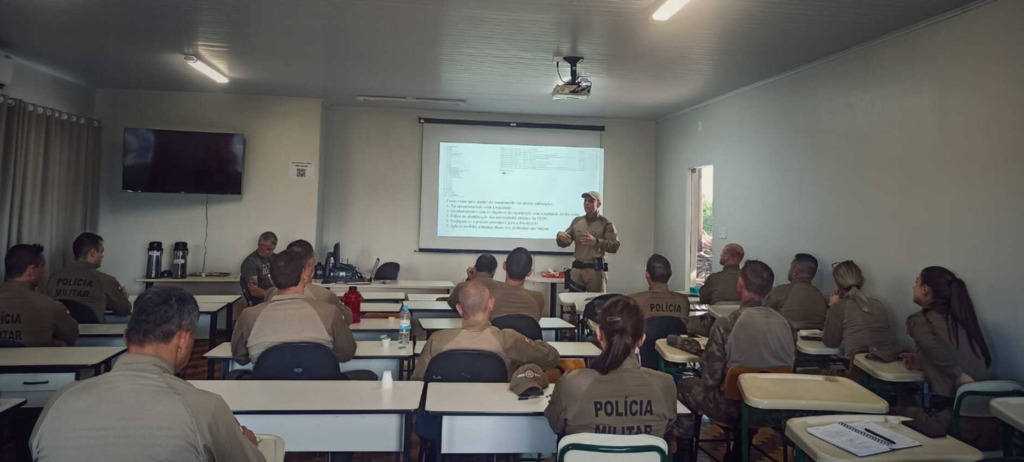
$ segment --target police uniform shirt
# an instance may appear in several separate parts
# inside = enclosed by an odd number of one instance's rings
[[[752,301],[726,317],[718,318],[712,327],[701,361],[704,381],[707,386],[720,390],[728,368],[737,365],[769,368],[795,364],[795,340],[789,323],[780,314],[769,308],[757,306],[758,302]]]
[[[700,289],[699,294],[700,303],[705,304],[715,304],[725,302],[739,302],[740,298],[737,288],[737,283],[740,276],[740,267],[737,265],[727,265],[719,272],[709,275]]]
[[[33,290],[27,282],[5,281],[0,286],[0,340],[16,342],[26,347],[40,347],[53,346],[59,341],[66,345],[73,345],[79,336],[78,324],[68,313],[63,305],[44,295]]]
[[[990,380],[990,373],[982,355],[973,351],[965,329],[961,328],[957,331],[958,337],[954,337],[944,316],[933,308],[926,308],[906,318],[907,334],[914,340],[917,360],[924,370],[928,382],[934,394],[953,399],[956,395],[958,378],[963,374],[968,374],[975,382]]]
[[[337,295],[330,290],[322,286],[311,284],[307,286],[304,294],[304,298],[312,300],[327,303],[336,306],[341,312],[345,319],[347,325],[351,325],[353,317],[351,310],[345,305]],[[277,287],[272,287],[267,290],[264,303],[271,302],[278,292]]]
[[[795,330],[806,329],[820,329],[824,326],[826,314],[827,301],[823,294],[812,283],[805,281],[800,281],[774,287],[765,300],[765,305],[778,311],[789,321]]]
[[[306,298],[304,294],[283,295],[277,294],[273,300],[244,310],[234,329],[232,340],[232,355],[235,362],[243,365],[258,361],[259,355],[267,349],[278,344],[304,342],[321,344],[332,349],[339,362],[345,362],[353,359],[356,349],[356,342],[341,312],[336,306]]]
[[[601,214],[592,220],[584,216],[575,217],[565,232],[573,237],[574,249],[574,257],[577,261],[586,262],[592,262],[597,258],[604,257],[606,253],[616,253],[620,246],[615,225]],[[587,233],[591,234],[598,242],[594,245],[585,245],[579,244],[580,239]],[[560,247],[568,247],[571,243],[564,242],[556,237],[556,241]]]
[[[684,320],[688,318],[690,306],[687,296],[670,290],[666,283],[651,282],[649,290],[630,295],[631,298],[636,301],[645,317],[662,316],[670,316],[677,317]]]
[[[40,415],[29,442],[34,461],[203,461],[265,461],[256,446],[245,438],[237,421],[223,399],[218,395],[198,389],[182,379],[175,377],[172,364],[155,356],[128,353],[119,358],[111,372],[69,385],[55,394]]]
[[[523,285],[512,286],[502,283],[498,283],[492,293],[495,301],[493,310],[491,315],[491,319],[506,315],[517,314],[525,315],[539,321],[544,314],[544,308],[545,304],[543,294],[535,291],[527,290]]]
[[[534,364],[544,369],[554,368],[558,365],[559,354],[552,346],[543,341],[529,339],[512,329],[500,329],[491,325],[489,321],[463,321],[463,329],[451,329],[435,332],[428,339],[420,356],[416,361],[416,367],[410,380],[416,381],[423,380],[431,358],[447,350],[463,349],[489,351],[497,354],[504,359],[510,379],[513,372],[524,364]]]
[[[105,313],[108,309],[118,316],[128,316],[131,311],[131,305],[121,286],[115,278],[100,271],[93,264],[83,261],[76,261],[67,267],[51,275],[46,285],[45,293],[56,300],[70,300],[79,302],[92,308],[99,320],[103,321]]]
[[[644,434],[663,437],[676,417],[676,392],[675,381],[670,375],[641,367],[636,357],[631,355],[617,368],[604,375],[593,369],[579,369],[568,373],[557,382],[545,414],[551,427],[556,434],[565,435],[585,432],[622,435]]]
[[[459,292],[470,282],[475,282],[483,285],[489,290],[492,297],[494,296],[494,293],[502,283],[493,279],[493,275],[489,273],[477,272],[468,280],[461,282],[454,288],[448,297],[447,302],[450,307],[454,309],[458,302]]]
[[[849,358],[858,353],[865,352],[872,346],[881,345],[890,345],[894,343],[890,327],[889,316],[887,311],[880,301],[873,299],[869,299],[869,311],[864,311],[852,298],[841,298],[831,307],[827,309],[826,320],[823,330],[822,340],[825,345],[831,348],[842,348],[844,357]]]
[[[245,257],[241,265],[240,272],[242,278],[249,282],[255,282],[258,287],[265,290],[273,286],[270,276],[270,257],[260,257],[257,251],[253,251],[252,253]]]

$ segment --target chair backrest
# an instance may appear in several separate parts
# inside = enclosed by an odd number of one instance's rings
[[[991,412],[989,406],[991,400],[998,397],[1024,396],[1024,385],[1015,381],[1003,380],[990,380],[988,381],[976,382],[963,385],[958,388],[954,404],[954,419],[950,433],[954,437],[960,438],[961,417],[991,417]]]
[[[665,338],[673,334],[678,335],[682,335],[686,334],[686,325],[680,318],[672,316],[654,316],[645,319],[645,329],[646,339],[641,347],[641,365],[650,369],[659,370],[659,354],[655,348],[655,342],[660,339]]]
[[[461,350],[457,349],[444,351],[432,358],[427,367],[424,382],[456,382],[495,383],[508,382],[509,378],[507,367],[503,359],[495,353],[481,350]]]
[[[668,446],[664,439],[649,435],[618,435],[587,433],[579,433],[566,436],[559,441],[557,462],[666,462],[668,458]]]
[[[583,338],[587,333],[587,332],[592,330],[589,321],[593,321],[595,326],[599,314],[604,305],[610,300],[622,294],[610,293],[595,297],[586,303],[581,321],[579,324],[580,330],[580,337]]]
[[[283,439],[279,436],[266,434],[257,434],[258,447],[259,451],[264,457],[267,462],[284,462],[285,454],[285,444]]]
[[[88,306],[78,301],[61,299],[63,300],[59,300],[67,309],[71,317],[81,324],[95,324],[101,322],[94,311]]]
[[[256,380],[346,380],[347,378],[340,370],[339,362],[331,349],[324,345],[312,343],[284,343],[269,348],[260,355],[254,367],[253,375]]]
[[[733,366],[727,370],[724,388],[724,394],[727,399],[737,401],[742,400],[742,395],[739,389],[738,382],[739,376],[748,373],[793,373],[793,366],[782,366],[771,368],[752,368],[741,366]]]
[[[256,305],[255,304],[255,300],[250,291],[248,285],[246,278],[243,275],[240,279],[241,294],[249,307]]]
[[[24,347],[24,345],[18,342],[10,340],[0,340],[0,348],[19,348]]]
[[[400,264],[396,262],[387,262],[381,265],[380,265],[373,276],[373,280],[397,280],[400,272]]]
[[[501,329],[512,329],[533,340],[542,340],[542,332],[538,322],[529,316],[521,314],[510,314],[498,317],[490,321],[492,325]]]

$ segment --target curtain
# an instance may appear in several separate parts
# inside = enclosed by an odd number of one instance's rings
[[[44,245],[48,268],[61,268],[73,260],[71,243],[80,232],[95,231],[97,225],[100,153],[100,122],[0,95],[0,223],[0,247],[4,252],[11,246],[21,243],[36,243]]]

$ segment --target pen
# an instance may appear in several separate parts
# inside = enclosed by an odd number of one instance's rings
[[[865,427],[864,430],[869,433],[883,440],[889,444],[889,445],[893,445],[893,446],[897,444],[896,442],[870,429]]]

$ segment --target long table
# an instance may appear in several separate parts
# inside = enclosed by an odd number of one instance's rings
[[[369,370],[381,377],[384,371],[391,371],[393,376],[396,380],[410,375],[402,373],[411,371],[411,364],[403,369],[403,362],[411,363],[413,356],[413,348],[399,348],[397,342],[391,342],[388,347],[383,347],[382,342],[378,341],[357,341],[357,348],[354,358],[348,362],[338,363],[342,372],[357,370]],[[243,369],[252,369],[252,363],[242,366],[232,360],[231,346],[229,342],[224,342],[203,355],[212,365],[208,369],[208,379],[214,379],[214,370],[212,364],[221,363],[221,378],[225,378],[230,370]]]
[[[0,392],[6,398],[25,398],[28,402],[27,407],[42,407],[52,394],[64,386],[81,379],[101,374],[111,368],[115,358],[124,353],[127,348],[122,347],[33,347],[4,349],[0,355]]]
[[[361,291],[373,292],[388,291],[428,291],[444,293],[446,294],[451,292],[455,286],[451,281],[407,280],[399,280],[395,281],[375,281],[369,284],[360,284],[340,283],[324,284],[318,281],[313,282],[336,292],[347,291],[349,287],[356,287]]]
[[[456,329],[461,328],[463,323],[461,318],[438,318],[434,319],[421,319],[420,322],[423,329],[427,331],[428,338],[433,331],[449,329]],[[539,322],[545,341],[551,341],[555,340],[555,331],[562,330],[572,330],[576,327],[560,318],[541,318]]]
[[[208,338],[210,345],[217,344],[217,329],[219,322],[219,317],[221,312],[225,312],[225,325],[229,339],[233,328],[233,322],[232,318],[233,314],[232,305],[242,296],[236,295],[195,295],[196,300],[199,305],[200,317],[200,332],[204,319],[208,322]],[[138,296],[132,294],[129,298],[129,302],[133,304]],[[201,335],[196,338],[202,339]]]
[[[189,276],[183,279],[167,278],[136,278],[135,282],[145,283],[145,288],[150,288],[155,284],[163,284],[174,285],[200,283],[201,284],[233,284],[238,288],[240,283],[240,274],[230,274],[227,276]]]

